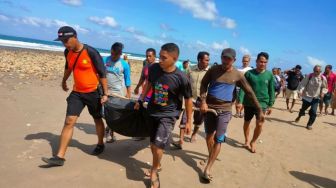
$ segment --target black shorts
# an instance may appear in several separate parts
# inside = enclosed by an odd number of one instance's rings
[[[66,116],[80,116],[81,113],[85,106],[87,106],[90,114],[94,119],[98,119],[102,118],[102,105],[100,101],[100,96],[98,92],[99,91],[96,91],[88,93],[83,93],[72,91],[66,100],[67,100],[67,105]]]
[[[247,121],[251,121],[254,116],[256,116],[256,117],[258,120],[260,115],[259,113],[257,109],[257,108],[249,106],[244,106],[244,120]],[[263,113],[265,114],[266,110],[267,109],[263,109]]]
[[[150,142],[158,147],[162,149],[165,149],[165,147],[169,146],[170,142],[171,133],[172,133],[176,120],[176,118],[174,117],[150,117],[153,121],[153,128],[150,135]]]

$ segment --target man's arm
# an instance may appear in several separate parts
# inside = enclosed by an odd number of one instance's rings
[[[208,70],[210,71],[207,71],[203,78],[201,82],[200,90],[200,94],[201,102],[200,110],[202,113],[206,113],[208,109],[208,107],[206,103],[206,99],[208,87],[209,84],[211,79],[211,75],[212,69]]]
[[[126,97],[129,98],[131,97],[131,73],[129,64],[127,62],[123,62],[124,74],[124,78],[126,89],[126,93],[127,91]]]
[[[268,87],[269,87],[268,89],[269,93],[268,91],[269,97],[269,101],[268,106],[269,108],[272,107],[275,101],[275,89],[274,84],[269,84]],[[274,82],[274,78],[272,75],[269,82],[270,83],[276,83]]]
[[[73,71],[66,68],[64,70],[64,74],[61,85],[63,90],[66,91],[70,90],[69,89],[67,86],[66,82],[70,75],[71,75],[72,72]]]
[[[143,84],[145,80],[144,71],[145,67],[143,67],[141,75],[137,85],[135,89],[134,88],[134,93],[137,95],[139,92],[139,87],[143,85],[141,84]]]
[[[191,131],[191,127],[192,115],[192,106],[193,108],[192,98],[184,98],[185,102],[185,109],[187,117],[186,126],[186,134],[189,135]]]

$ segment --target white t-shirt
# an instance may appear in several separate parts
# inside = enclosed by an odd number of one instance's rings
[[[252,69],[251,67],[242,67],[237,70],[241,72],[244,74],[248,71]]]

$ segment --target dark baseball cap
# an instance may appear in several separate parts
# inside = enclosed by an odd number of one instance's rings
[[[297,65],[296,64],[295,69],[301,70],[303,68],[299,65]]]
[[[58,38],[55,39],[55,41],[58,41],[65,40],[71,37],[76,36],[77,36],[77,33],[76,32],[72,27],[68,26],[65,26],[61,27],[58,31]]]
[[[222,56],[224,57],[228,57],[232,59],[235,59],[236,57],[236,51],[234,49],[230,48],[227,48],[222,51]]]

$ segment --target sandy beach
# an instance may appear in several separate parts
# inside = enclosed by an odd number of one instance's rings
[[[112,187],[116,188],[129,187],[147,187],[150,181],[144,177],[143,171],[151,166],[151,155],[148,139],[139,142],[117,134],[117,142],[106,144],[105,152],[99,156],[89,155],[97,141],[93,121],[86,108],[82,113],[77,123],[71,143],[66,154],[66,164],[62,167],[49,168],[41,161],[41,157],[48,157],[57,152],[59,136],[63,125],[66,107],[66,98],[69,93],[64,92],[60,87],[64,66],[64,58],[63,53],[57,52],[0,48],[0,101],[1,109],[0,118],[1,122],[0,143],[1,154],[0,159],[0,187]],[[256,188],[285,188],[336,187],[336,116],[329,115],[318,117],[314,125],[313,130],[309,131],[305,128],[308,116],[303,117],[299,123],[293,122],[300,107],[299,101],[294,108],[294,113],[290,113],[286,110],[285,99],[281,97],[276,100],[273,112],[266,120],[262,133],[257,145],[257,154],[252,154],[241,146],[244,140],[243,131],[243,119],[233,117],[229,125],[227,142],[223,146],[212,172],[214,179],[210,184],[205,184],[200,177],[203,167],[199,162],[207,157],[204,129],[203,125],[195,143],[185,142],[183,150],[167,149],[163,157],[162,164],[163,171],[160,173],[161,187],[173,187]],[[132,79],[133,87],[137,83],[142,65],[141,62],[131,61]],[[175,126],[173,140],[177,140],[179,129]],[[67,84],[71,84],[71,78]]]

